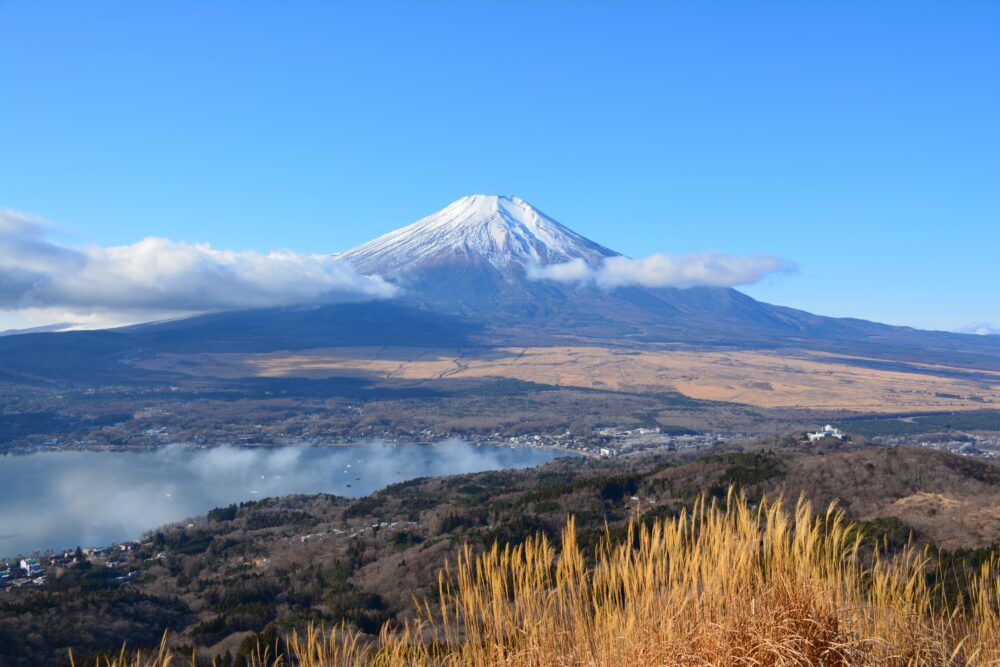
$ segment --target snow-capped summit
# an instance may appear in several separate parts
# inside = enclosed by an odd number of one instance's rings
[[[518,197],[477,194],[463,197],[438,212],[355,248],[338,254],[336,258],[348,261],[362,273],[376,273],[390,277],[423,266],[449,261],[470,261],[478,264],[484,262],[505,273],[513,266],[545,265],[581,258],[590,264],[597,264],[602,258],[619,254],[573,232]]]

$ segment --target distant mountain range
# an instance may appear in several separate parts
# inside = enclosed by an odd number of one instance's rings
[[[347,346],[462,346],[485,349],[503,345],[598,345],[621,348],[674,344],[696,349],[804,349],[866,358],[861,364],[937,364],[976,370],[1000,370],[1000,337],[934,332],[885,325],[856,319],[830,318],[757,301],[733,288],[704,287],[680,288],[614,287],[534,279],[533,269],[577,260],[594,267],[620,254],[572,231],[517,197],[472,195],[412,224],[335,256],[363,273],[382,276],[403,288],[393,301],[327,304],[222,313],[105,331],[25,334],[0,338],[5,361],[0,376],[30,376],[47,368],[114,369],[121,362],[168,352],[195,351],[261,352]]]

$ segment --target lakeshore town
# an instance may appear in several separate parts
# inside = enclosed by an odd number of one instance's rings
[[[595,431],[589,438],[575,438],[570,434],[525,434],[514,436],[468,436],[464,439],[474,445],[541,448],[597,458],[616,457],[654,452],[692,450],[720,445],[726,442],[753,439],[761,434],[681,433],[668,433],[658,428],[606,428]],[[130,540],[108,545],[57,551],[50,550],[0,560],[0,593],[9,593],[19,588],[43,586],[72,568],[101,568],[110,582],[126,585],[137,577],[143,565],[164,558],[164,554],[155,552],[153,539],[147,536],[140,540]],[[882,445],[927,447],[978,458],[1000,459],[1000,433],[970,434],[943,434],[928,436],[897,436],[872,438],[872,442]],[[842,441],[850,438],[846,433],[829,424],[812,432],[799,433],[801,441],[814,443],[827,439]],[[420,435],[420,442],[427,443],[439,442],[455,436],[424,431]],[[388,443],[403,446],[410,442],[388,437],[379,438]]]
[[[751,434],[685,433],[665,433],[659,428],[639,428],[635,429],[607,428],[596,432],[589,438],[575,438],[570,434],[539,434],[468,436],[462,439],[473,445],[544,449],[597,458],[618,456],[649,451],[670,451],[692,449],[716,445],[736,437],[745,438]],[[18,588],[43,586],[72,568],[105,568],[109,581],[125,585],[136,577],[143,564],[163,557],[162,553],[153,553],[151,539],[113,543],[107,546],[82,548],[72,550],[36,552],[29,557],[19,556],[6,561],[0,559],[0,592],[9,592]],[[455,436],[424,431],[417,435],[417,442],[426,443],[442,442]],[[377,439],[390,444],[405,446],[415,441],[410,438],[398,438],[386,433]],[[338,444],[365,442],[362,438],[344,438]]]

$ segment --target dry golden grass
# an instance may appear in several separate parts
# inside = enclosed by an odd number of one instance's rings
[[[835,511],[817,516],[802,502],[789,514],[777,503],[754,508],[732,494],[723,506],[699,504],[690,515],[644,527],[632,526],[623,544],[606,540],[589,561],[578,546],[572,519],[567,524],[559,551],[543,537],[516,547],[496,547],[478,556],[466,547],[454,567],[442,572],[438,602],[420,604],[417,619],[396,630],[384,629],[377,640],[367,641],[343,628],[327,633],[314,629],[289,638],[287,657],[264,651],[253,660],[255,667],[301,664],[305,667],[427,665],[472,666],[626,665],[741,666],[827,665],[832,666],[1000,665],[1000,584],[994,564],[983,569],[968,601],[950,606],[925,583],[925,560],[913,550],[892,559],[862,557],[856,532]],[[164,667],[169,659],[161,648],[159,656],[121,656],[106,667]]]
[[[673,389],[693,398],[736,402],[771,408],[794,407],[892,412],[1000,408],[1000,373],[979,372],[976,380],[961,377],[962,370],[915,364],[912,372],[867,368],[862,364],[868,360],[802,351],[770,352],[742,351],[715,352],[680,350],[625,350],[593,346],[572,347],[501,348],[479,356],[465,356],[458,350],[415,348],[343,348],[260,354],[230,354],[164,355],[141,364],[147,368],[223,377],[325,377],[338,374],[361,373],[384,379],[424,380],[442,378],[502,377],[568,387],[602,388],[616,390]],[[944,370],[954,371],[959,377],[943,377],[931,373]]]

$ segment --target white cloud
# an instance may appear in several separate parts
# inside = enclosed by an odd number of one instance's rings
[[[124,246],[70,248],[55,243],[46,238],[52,224],[17,212],[0,210],[0,311],[13,311],[34,322],[70,321],[96,325],[105,325],[214,311],[276,306],[315,301],[391,297],[398,289],[380,278],[361,275],[348,265],[325,255],[311,255],[282,250],[267,252],[218,250],[207,244],[191,244],[152,236]]]
[[[566,262],[546,265],[531,265],[527,267],[527,274],[529,278],[536,280],[551,280],[559,282],[587,282],[594,279],[596,269],[588,264],[581,257]]]
[[[985,336],[986,335],[1000,335],[1000,326],[994,324],[984,323],[977,323],[962,327],[957,331],[960,333],[965,333]]]
[[[530,267],[527,273],[531,279],[578,283],[592,283],[604,288],[628,286],[688,288],[698,286],[730,287],[755,283],[772,273],[794,271],[794,266],[786,261],[770,256],[739,257],[718,253],[705,252],[678,256],[656,254],[640,259],[618,256],[606,258],[600,266],[593,266],[580,259],[553,265]]]

